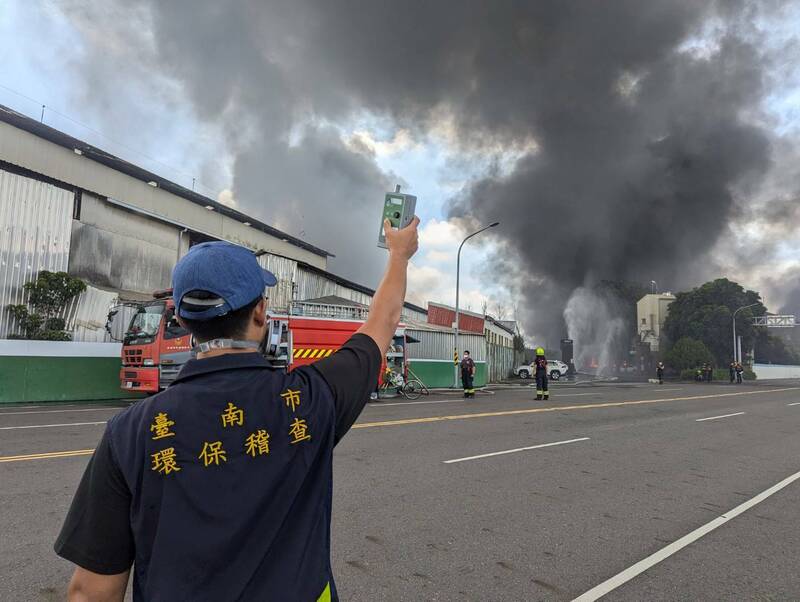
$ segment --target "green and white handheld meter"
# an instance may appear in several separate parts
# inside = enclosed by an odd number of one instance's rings
[[[384,220],[389,220],[391,224],[392,228],[399,229],[406,227],[413,219],[415,214],[416,196],[400,193],[400,186],[398,185],[394,193],[386,193],[383,208],[378,239],[378,246],[387,249],[384,230]]]

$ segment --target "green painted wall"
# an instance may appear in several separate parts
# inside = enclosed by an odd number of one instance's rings
[[[432,361],[421,359],[410,359],[410,368],[425,385],[430,388],[449,387],[453,385],[454,366],[451,362]],[[486,383],[486,362],[476,362],[476,373],[474,383],[475,387],[483,387]]]
[[[116,357],[64,357],[0,356],[0,403],[18,402],[116,399],[142,396],[137,394],[127,393],[119,388],[120,359]]]

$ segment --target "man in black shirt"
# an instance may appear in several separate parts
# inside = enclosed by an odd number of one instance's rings
[[[267,329],[265,286],[274,286],[276,278],[260,267],[251,251],[225,242],[197,244],[176,266],[173,275],[173,291],[178,319],[195,336],[200,352],[184,366],[174,384],[162,392],[136,404],[114,417],[89,462],[55,546],[56,553],[78,565],[69,587],[69,601],[123,601],[132,564],[134,568],[134,601],[222,601],[235,600],[321,601],[338,600],[330,563],[330,534],[333,448],[358,418],[376,382],[384,352],[388,349],[400,318],[405,293],[408,261],[416,251],[418,218],[407,227],[395,232],[385,223],[389,259],[386,273],[373,299],[367,321],[339,351],[317,363],[286,373],[272,369],[257,351]]]

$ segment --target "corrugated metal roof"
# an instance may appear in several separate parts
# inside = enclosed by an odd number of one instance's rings
[[[19,113],[8,107],[0,104],[0,121],[44,139],[52,143],[71,150],[79,149],[83,156],[146,183],[156,182],[159,188],[203,207],[211,206],[219,213],[242,223],[248,222],[252,227],[322,257],[335,257],[331,253],[281,231],[265,223],[164,178],[80,140]]]

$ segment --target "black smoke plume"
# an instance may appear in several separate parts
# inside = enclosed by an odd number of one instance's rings
[[[339,272],[373,284],[382,258],[368,233],[375,229],[374,203],[395,180],[380,171],[365,149],[344,142],[336,126],[366,116],[383,119],[420,137],[445,130],[449,151],[502,157],[505,149],[524,149],[514,164],[471,183],[450,205],[450,215],[503,224],[491,232],[502,244],[498,267],[511,265],[527,331],[552,341],[565,334],[563,312],[574,289],[606,279],[660,283],[662,289],[692,283],[710,270],[708,253],[740,212],[739,203],[755,191],[771,164],[772,133],[756,118],[769,87],[765,74],[770,65],[757,24],[780,16],[780,2],[668,0],[596,2],[541,0],[534,2],[465,1],[461,2],[264,1],[238,2],[144,2],[153,36],[156,69],[181,82],[201,119],[223,122],[235,157],[233,186],[241,204],[295,233],[300,223],[310,240],[340,255]],[[325,213],[331,202],[338,210],[332,217]]]

